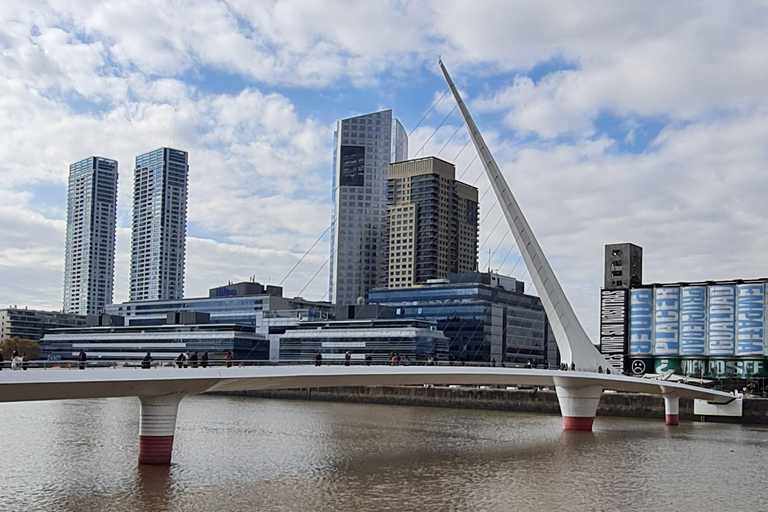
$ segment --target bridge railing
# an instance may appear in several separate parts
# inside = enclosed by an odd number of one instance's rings
[[[173,368],[183,370],[206,368],[231,368],[289,366],[295,365],[316,366],[446,366],[522,368],[535,366],[518,363],[494,363],[447,361],[423,361],[403,360],[394,362],[378,360],[368,361],[357,359],[346,361],[342,359],[323,359],[319,362],[315,359],[270,361],[246,359],[229,361],[217,358],[202,362],[200,360],[179,362],[174,359],[159,359],[150,361],[148,365],[141,360],[134,359],[128,360],[124,359],[116,360],[94,359],[83,362],[75,360],[37,360],[25,361],[17,365],[16,370],[87,370],[124,369],[128,368],[143,369]],[[4,370],[13,370],[11,361],[5,360],[0,366]]]

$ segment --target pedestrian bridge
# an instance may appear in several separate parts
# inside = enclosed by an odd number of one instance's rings
[[[0,402],[125,397],[138,397],[142,403],[139,438],[139,463],[170,464],[178,405],[184,395],[210,392],[348,386],[457,385],[555,386],[566,430],[591,430],[601,394],[606,390],[659,394],[664,397],[667,425],[678,425],[679,398],[703,399],[715,404],[725,404],[734,400],[734,395],[676,382],[658,381],[618,375],[576,371],[498,367],[448,366],[344,366],[282,365],[270,366],[187,368],[164,367],[141,368],[37,369],[0,372]]]

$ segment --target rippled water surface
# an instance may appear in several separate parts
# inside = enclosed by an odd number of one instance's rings
[[[487,411],[217,397],[187,397],[181,402],[172,467],[137,466],[138,399],[126,399],[0,404],[0,436],[4,449],[0,471],[0,510],[95,511],[395,510],[533,510],[541,512],[568,510],[674,510],[683,511],[768,510],[768,433],[766,429],[736,425],[687,423],[671,430],[661,421],[597,418],[594,433],[563,432],[560,417]]]

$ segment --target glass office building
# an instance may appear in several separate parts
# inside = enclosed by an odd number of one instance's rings
[[[118,167],[117,161],[99,157],[90,157],[70,165],[68,185],[63,312],[83,315],[95,314],[113,299]]]
[[[27,340],[38,341],[47,333],[55,329],[65,327],[83,326],[86,322],[86,316],[52,311],[33,310],[13,307],[13,308],[0,309],[0,341],[14,337]]]
[[[187,207],[188,156],[186,152],[169,148],[161,148],[136,157],[134,175],[130,296],[131,301],[171,299],[183,298]]]
[[[169,362],[176,359],[180,353],[193,354],[196,350],[199,356],[207,351],[211,362],[224,360],[228,352],[232,351],[234,360],[269,360],[269,341],[263,335],[257,334],[252,326],[216,324],[191,325],[166,325],[150,327],[142,326],[102,326],[60,329],[45,335],[40,343],[40,359],[51,360],[76,360],[81,349],[85,351],[89,360],[130,361],[140,361],[148,351],[154,360]]]
[[[465,274],[449,274],[447,278],[427,285],[404,288],[372,290],[369,295],[370,302],[390,307],[399,318],[417,318],[435,322],[438,328],[449,339],[451,359],[458,361],[491,362],[494,358],[498,362],[547,364],[557,365],[557,354],[555,342],[550,336],[546,316],[539,298],[524,294],[523,283],[509,277],[491,273],[469,273]]]
[[[344,320],[320,322],[305,322],[286,328],[285,333],[280,335],[280,359],[285,361],[314,360],[318,353],[322,354],[323,361],[344,361],[346,352],[350,352],[351,359],[362,360],[369,354],[375,362],[389,364],[392,353],[407,357],[410,362],[424,362],[431,355],[441,360],[447,359],[448,341],[433,322],[410,319],[365,319],[363,320]]]
[[[332,197],[333,202],[330,281],[329,286],[329,301],[340,305],[355,304],[359,297],[366,297],[369,290],[376,286],[377,276],[379,232],[382,219],[386,213],[387,203],[387,178],[389,164],[394,161],[406,160],[408,152],[407,135],[403,127],[393,116],[391,109],[338,121],[334,137],[334,167]]]

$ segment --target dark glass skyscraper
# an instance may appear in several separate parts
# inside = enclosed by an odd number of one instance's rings
[[[111,303],[113,297],[118,163],[114,160],[97,157],[89,157],[71,165],[68,184],[67,213],[63,309],[65,313],[95,314],[107,304]]]
[[[130,297],[130,301],[179,299],[183,297],[184,279],[187,204],[188,156],[186,152],[169,148],[161,148],[136,157],[134,177]]]
[[[335,135],[331,259],[329,300],[337,304],[354,304],[359,297],[365,297],[370,289],[377,285],[377,264],[380,222],[386,213],[386,196],[388,167],[391,162],[407,159],[408,142],[406,133],[400,122],[393,118],[391,109],[338,121]]]

